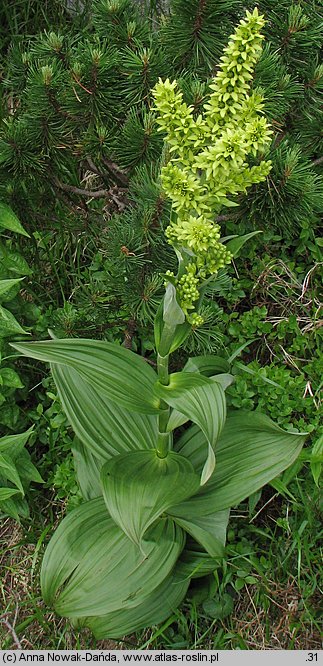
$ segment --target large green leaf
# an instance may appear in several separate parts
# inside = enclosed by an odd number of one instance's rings
[[[203,375],[210,376],[220,373],[225,373],[229,372],[230,368],[229,362],[225,359],[221,357],[212,355],[206,355],[202,356],[190,357],[186,363],[183,369],[184,372],[197,372]]]
[[[217,466],[208,483],[193,497],[167,511],[173,515],[186,519],[199,518],[235,505],[273,479],[294,462],[300,452],[307,434],[285,431],[272,422],[270,418],[258,412],[238,412],[229,414],[224,428],[217,444]],[[206,436],[194,425],[184,435],[177,444],[176,449],[191,461],[197,472],[202,469],[207,449]]]
[[[189,416],[187,416],[175,409],[173,409],[170,414],[169,419],[167,425],[167,431],[170,432],[184,424],[190,420]],[[218,374],[209,378],[220,384],[224,391],[234,380],[234,376],[225,372],[224,374]]]
[[[214,451],[217,440],[225,422],[226,414],[226,404],[224,391],[220,383],[197,373],[175,373],[170,376],[170,380],[168,385],[164,386],[159,383],[156,384],[155,389],[156,394],[168,404],[176,410],[191,420],[199,426],[207,439],[208,443],[208,449],[205,453],[204,464],[201,474],[201,485],[205,484],[213,472],[215,465],[215,460]]]
[[[42,591],[46,603],[54,606],[57,613],[64,616],[75,618],[102,615],[127,608],[133,608],[144,602],[171,572],[183,548],[185,539],[183,531],[171,519],[161,519],[148,531],[144,544],[145,558],[140,550],[122,531],[113,521],[107,511],[103,498],[97,498],[80,506],[65,517],[54,534],[46,550],[42,565],[41,576]]]
[[[230,509],[226,509],[221,511],[216,511],[211,514],[199,517],[191,517],[186,520],[182,518],[175,518],[176,522],[196,540],[207,552],[212,557],[222,557],[224,553],[224,549],[226,538],[226,531],[230,513]]]
[[[139,451],[117,456],[105,463],[101,472],[101,479],[104,499],[112,518],[134,543],[140,544],[143,536],[150,525],[164,512],[174,504],[178,503],[195,493],[199,487],[199,480],[189,460],[174,452],[169,452],[165,458],[159,458],[155,450]]]
[[[85,618],[81,625],[89,627],[97,639],[112,638],[118,638],[151,625],[159,624],[171,615],[176,609],[185,597],[190,581],[188,576],[185,580],[181,570],[181,575],[177,574],[175,568],[175,573],[170,574],[147,598],[143,603],[133,608],[123,610],[119,610],[102,616]]]
[[[116,455],[133,450],[153,448],[157,440],[157,416],[130,412],[101,394],[99,390],[88,382],[76,369],[67,366],[57,364],[50,366],[63,408],[73,429],[77,436],[94,456],[104,461]]]
[[[102,459],[99,459],[93,455],[91,451],[79,440],[76,437],[73,442],[72,449],[74,461],[74,466],[78,482],[83,499],[87,501],[102,496],[102,489],[100,481],[100,471],[103,463]]]
[[[184,581],[193,578],[201,578],[213,572],[219,565],[220,561],[218,557],[212,557],[192,539],[188,539],[186,544],[176,565],[175,571],[180,580]]]
[[[153,369],[145,362],[143,358],[124,348],[110,342],[82,339],[63,339],[42,342],[22,343],[11,345],[25,355],[54,364],[62,364],[74,368],[89,383],[101,393],[102,397],[107,398],[121,405],[130,411],[134,411],[142,413],[158,413],[159,401],[152,391],[157,376]]]

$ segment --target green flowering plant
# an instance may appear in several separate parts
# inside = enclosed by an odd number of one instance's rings
[[[182,93],[178,91],[176,82],[160,81],[154,88],[155,108],[158,113],[157,121],[165,134],[170,158],[161,171],[162,188],[172,202],[172,215],[170,224],[166,230],[168,241],[177,251],[180,262],[180,270],[175,282],[178,300],[188,322],[195,326],[203,321],[196,311],[200,290],[206,280],[216,276],[218,270],[231,262],[233,255],[229,243],[221,242],[220,226],[215,222],[215,216],[223,206],[235,206],[235,201],[230,198],[241,192],[246,192],[248,187],[265,179],[271,169],[271,161],[262,159],[258,165],[251,166],[247,158],[255,157],[269,145],[272,133],[265,117],[261,116],[263,101],[259,94],[250,92],[253,69],[261,50],[263,18],[255,7],[253,14],[247,11],[224,51],[219,69],[210,86],[212,92],[204,106],[204,114],[194,118],[193,108],[184,103]]]
[[[167,236],[179,259],[178,275],[166,274],[166,292],[155,319],[157,372],[137,354],[110,342],[80,339],[67,339],[15,344],[15,348],[24,354],[50,363],[60,400],[76,436],[73,446],[76,472],[84,502],[64,518],[49,543],[42,563],[41,582],[44,599],[57,613],[70,619],[76,627],[88,626],[97,638],[116,637],[165,620],[185,598],[191,580],[212,573],[223,557],[230,508],[276,477],[297,458],[306,436],[293,430],[286,432],[261,413],[227,412],[225,392],[232,382],[229,360],[213,356],[190,357],[181,372],[169,373],[169,355],[181,345],[193,325],[199,324],[198,307],[206,280],[213,279],[246,239],[235,237],[225,245],[213,217],[219,206],[232,204],[227,197],[245,189],[252,182],[264,177],[271,165],[248,166],[247,157],[265,145],[271,135],[266,122],[257,116],[261,106],[260,98],[248,94],[252,68],[260,49],[262,20],[256,10],[241,21],[226,50],[203,118],[195,118],[171,82],[159,83],[154,92],[161,128],[165,130],[171,158],[162,171],[162,185],[174,204]]]

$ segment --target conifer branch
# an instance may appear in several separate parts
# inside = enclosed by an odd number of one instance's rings
[[[111,194],[110,190],[105,189],[95,190],[90,190],[84,189],[64,183],[55,178],[55,185],[64,191],[69,192],[90,198],[100,198],[107,197]]]
[[[231,220],[238,218],[238,213],[233,213],[231,214],[226,214],[220,215],[215,218],[216,222],[221,222]]]
[[[128,177],[124,171],[120,169],[116,163],[106,158],[102,157],[102,160],[105,165],[110,173],[111,173],[117,182],[118,180],[120,184],[124,186],[127,186],[129,181]]]
[[[322,156],[319,158],[315,159],[312,163],[313,166],[319,165],[319,164],[323,163],[323,156]]]

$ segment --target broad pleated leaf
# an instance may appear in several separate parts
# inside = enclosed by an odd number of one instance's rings
[[[102,615],[127,608],[132,608],[144,602],[171,572],[182,550],[185,540],[184,533],[171,519],[161,519],[150,529],[144,542],[145,558],[140,550],[120,529],[109,516],[103,498],[99,498],[85,503],[67,515],[56,530],[46,550],[42,565],[41,576],[42,591],[46,603],[53,606],[58,614],[73,618]]]
[[[226,406],[224,390],[218,382],[197,373],[175,373],[170,376],[170,380],[168,385],[164,386],[158,383],[155,387],[156,394],[168,404],[176,410],[197,424],[201,429],[208,441],[208,448],[205,453],[204,466],[201,473],[201,485],[205,484],[213,472],[215,465],[215,460],[214,451],[217,440],[225,422],[226,414]]]
[[[82,339],[63,339],[42,342],[22,343],[11,345],[24,355],[54,364],[68,365],[78,371],[81,376],[105,397],[119,404],[129,410],[148,414],[158,412],[159,401],[153,393],[153,386],[156,381],[157,376],[153,369],[139,356],[124,348],[110,342]]]
[[[102,496],[102,489],[100,481],[100,473],[103,463],[102,459],[96,458],[86,446],[79,440],[76,437],[73,442],[72,449],[75,470],[77,479],[83,499],[87,501]]]
[[[199,489],[199,480],[189,460],[174,452],[169,452],[166,458],[159,458],[155,450],[149,451],[138,451],[114,457],[103,466],[101,473],[101,479],[104,499],[112,518],[134,543],[140,544],[143,536],[150,525],[164,512],[173,505],[194,494]]]
[[[220,373],[225,373],[229,372],[230,368],[229,362],[225,359],[221,357],[217,356],[209,355],[202,356],[190,357],[186,363],[183,369],[184,372],[197,372],[203,375],[207,376],[211,376]]]
[[[105,461],[110,458],[123,452],[154,447],[157,439],[157,416],[130,412],[111,400],[92,385],[75,369],[67,366],[57,364],[50,366],[63,408],[73,429],[77,436],[95,457]]]
[[[208,555],[207,552],[192,540],[189,540],[180,557],[177,563],[175,571],[180,580],[185,581],[189,580],[192,578],[200,578],[206,576],[214,571],[219,565],[219,558],[214,558]]]
[[[174,408],[171,412],[167,425],[167,431],[170,432],[184,424],[191,419]],[[220,384],[224,391],[234,380],[234,376],[230,374],[227,373],[215,375],[209,378]]]
[[[224,553],[224,549],[226,538],[226,531],[230,512],[229,508],[224,510],[215,512],[211,514],[199,517],[200,518],[194,517],[186,520],[182,518],[175,518],[176,522],[196,540],[207,552],[212,557],[222,557]]]
[[[242,412],[230,413],[217,444],[217,465],[211,479],[194,497],[171,509],[172,514],[186,519],[199,518],[235,505],[272,480],[293,463],[301,451],[306,435],[283,430],[268,417],[258,412]],[[207,441],[202,432],[193,425],[177,443],[177,450],[190,460],[197,472],[202,468],[207,449]]]
[[[186,595],[190,579],[183,580],[182,571],[181,575],[174,573],[167,577],[147,598],[144,603],[132,608],[116,611],[103,616],[85,618],[81,625],[89,627],[97,639],[112,638],[119,638],[130,633],[162,622],[166,619],[175,611]]]

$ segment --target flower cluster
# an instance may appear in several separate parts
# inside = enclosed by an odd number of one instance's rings
[[[157,122],[165,133],[170,156],[168,163],[162,168],[161,179],[163,190],[172,201],[173,207],[172,221],[166,230],[168,240],[176,249],[185,248],[185,272],[176,282],[178,299],[187,318],[194,326],[201,322],[201,317],[194,311],[199,297],[199,288],[203,282],[232,260],[232,256],[220,239],[220,228],[214,221],[214,216],[224,206],[233,206],[237,204],[230,198],[245,190],[251,185],[265,179],[271,168],[271,162],[263,160],[251,167],[248,156],[255,157],[269,145],[272,133],[265,117],[261,116],[263,101],[260,95],[250,90],[254,66],[260,54],[263,36],[259,33],[265,21],[256,8],[252,13],[248,11],[232,35],[221,59],[221,65],[210,86],[211,93],[204,107],[204,114],[194,118],[193,108],[184,103],[182,93],[176,89],[176,82],[159,81],[154,90],[155,108],[158,112]]]

